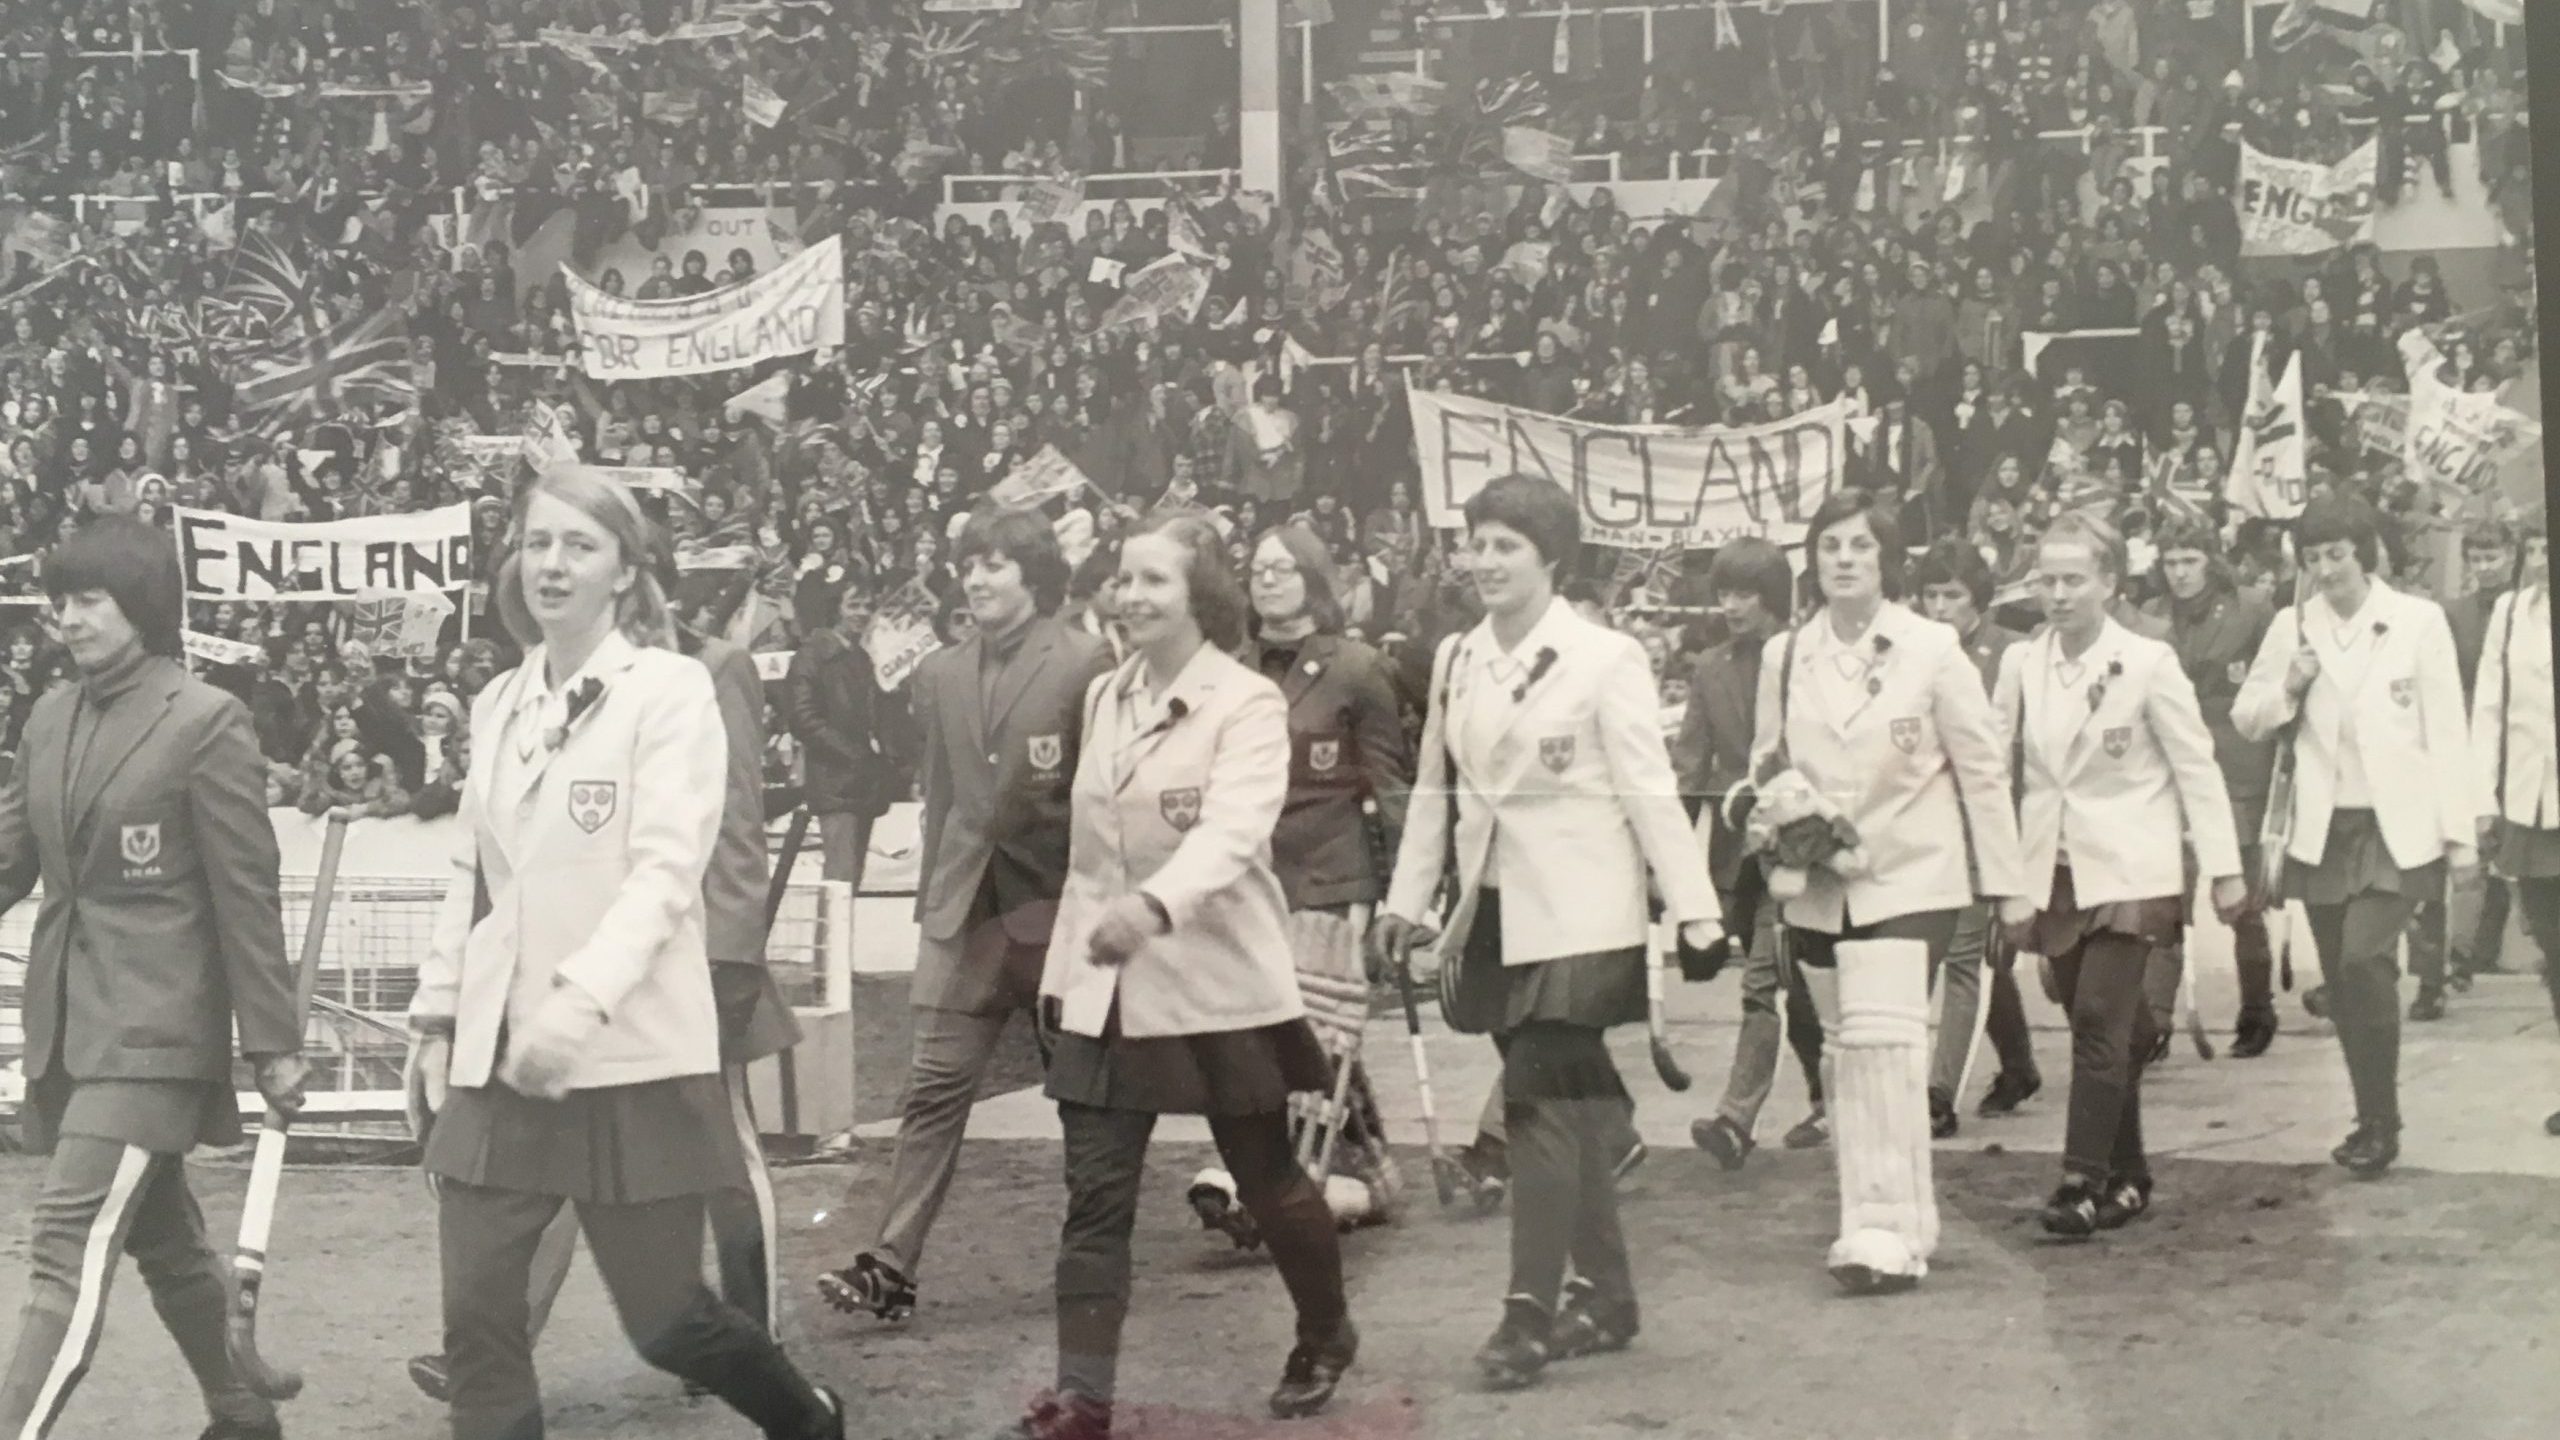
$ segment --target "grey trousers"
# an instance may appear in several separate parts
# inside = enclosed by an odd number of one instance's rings
[[[874,820],[849,811],[817,814],[823,855],[822,879],[847,882],[855,891],[859,891],[866,866]]]
[[[910,1278],[919,1274],[926,1242],[954,1177],[970,1111],[1005,1027],[1016,1012],[975,1013],[918,1006],[914,1011],[913,1047],[908,1088],[877,1246]],[[1024,1022],[1034,1023],[1030,1010],[1022,1010]]]
[[[1929,1091],[1960,1101],[1977,1030],[1992,1043],[2001,1070],[2020,1075],[2038,1073],[2011,957],[1989,958],[1994,920],[1992,906],[1978,903],[1958,912],[1955,930],[1941,974],[1941,1004],[1929,1079]]]
[[[183,1157],[105,1139],[73,1135],[59,1138],[35,1200],[29,1288],[9,1369],[0,1382],[0,1435],[12,1440],[37,1440],[49,1432],[88,1367],[103,1327],[109,1290],[124,1255],[136,1259],[155,1307],[196,1379],[211,1417],[247,1426],[273,1423],[275,1408],[246,1389],[229,1362],[225,1342],[230,1290],[185,1177]]]
[[[1784,965],[1778,942],[1777,904],[1763,904],[1740,977],[1742,1016],[1728,1082],[1717,1112],[1749,1136],[1774,1085],[1782,1037],[1804,1071],[1810,1096],[1818,1106],[1823,1099],[1820,1064],[1824,1032],[1808,991],[1791,965]]]

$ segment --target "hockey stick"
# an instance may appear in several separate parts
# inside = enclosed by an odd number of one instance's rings
[[[1648,1027],[1652,1061],[1662,1082],[1674,1092],[1684,1092],[1691,1088],[1692,1078],[1679,1063],[1667,1039],[1661,953],[1655,945],[1648,944],[1644,957],[1648,1011]]]
[[[2216,1050],[2208,1034],[2194,997],[2194,965],[2183,965],[2175,1006],[2181,1013],[2191,1042],[2199,1058],[2210,1061],[2216,1058]]]
[[[788,884],[811,823],[810,810],[803,805],[794,811],[784,840],[781,858],[775,866],[769,884],[763,912],[763,933],[769,950],[772,932],[785,898]],[[798,1134],[798,1079],[795,1066],[787,1056],[779,1058],[778,1068],[783,1134]]]
[[[299,1395],[304,1383],[300,1372],[273,1367],[259,1351],[257,1320],[267,1249],[289,1137],[291,1118],[269,1106],[257,1141],[233,1264],[236,1298],[226,1329],[226,1345],[232,1367],[251,1391],[267,1401],[289,1401]],[[298,1025],[307,1024],[327,925],[327,917],[348,822],[335,815],[328,820],[297,970],[294,1012]]]

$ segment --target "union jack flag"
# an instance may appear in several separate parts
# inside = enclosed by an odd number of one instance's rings
[[[242,361],[235,375],[235,408],[263,429],[295,417],[310,420],[336,420],[352,409],[375,404],[415,404],[417,393],[410,346],[400,308],[393,306],[279,343]]]
[[[228,260],[223,297],[262,317],[274,333],[281,335],[300,328],[310,328],[317,322],[319,310],[316,277],[261,232],[244,234]]]

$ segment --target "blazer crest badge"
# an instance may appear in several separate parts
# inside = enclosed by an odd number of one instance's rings
[[[159,821],[121,825],[119,854],[128,867],[137,868],[152,866],[159,858],[162,851],[162,829]]]
[[[2393,701],[2404,709],[2414,705],[2417,694],[2417,680],[2411,677],[2395,678],[2389,684],[2389,693]]]
[[[1060,767],[1063,756],[1062,738],[1058,733],[1030,736],[1027,743],[1027,758],[1034,769],[1041,771],[1055,771]]]
[[[1176,830],[1186,832],[1198,823],[1201,811],[1201,790],[1197,787],[1185,787],[1160,791],[1159,800],[1160,814]]]
[[[618,807],[618,784],[610,781],[581,781],[570,784],[567,794],[568,813],[573,822],[585,833],[595,834],[612,818]]]
[[[2121,759],[2130,751],[2132,740],[2132,728],[2128,726],[2108,727],[2102,735],[2102,745],[2105,752],[2111,759]]]
[[[1891,720],[1889,727],[1889,737],[1897,748],[1907,755],[1916,754],[1922,734],[1921,721],[1916,717],[1902,717]]]
[[[1338,766],[1340,759],[1340,741],[1332,739],[1310,741],[1308,753],[1308,763],[1311,771],[1318,774],[1330,773]]]
[[[1539,743],[1539,756],[1542,763],[1553,773],[1561,774],[1573,763],[1576,744],[1575,737],[1571,735],[1542,737]]]

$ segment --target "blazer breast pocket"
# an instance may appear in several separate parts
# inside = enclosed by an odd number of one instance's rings
[[[106,879],[113,885],[154,888],[200,875],[203,861],[183,805],[116,807],[105,816],[107,846]]]

